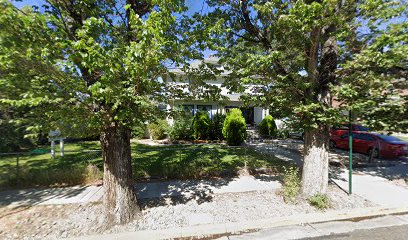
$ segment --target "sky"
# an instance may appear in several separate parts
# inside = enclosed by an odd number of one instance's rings
[[[203,1],[205,0],[186,0],[186,6],[190,9],[186,12],[189,14],[199,11],[207,12],[207,9],[205,5],[203,5]],[[13,0],[10,1],[17,7],[20,8],[26,5],[33,5],[40,6],[44,4],[46,2],[43,0],[21,0],[19,1]]]

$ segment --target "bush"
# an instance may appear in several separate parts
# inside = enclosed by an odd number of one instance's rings
[[[224,122],[222,132],[224,137],[229,145],[237,146],[243,143],[246,138],[246,125],[245,120],[240,109],[230,109],[232,110],[228,113]]]
[[[169,126],[166,120],[158,120],[157,122],[151,123],[148,126],[149,133],[152,139],[156,140],[160,140],[165,138],[169,128]]]
[[[279,138],[281,138],[285,139],[289,137],[289,130],[287,129],[278,129],[276,132],[276,136]]]
[[[203,140],[208,139],[209,135],[210,120],[209,116],[207,112],[197,112],[194,117],[193,124],[194,138],[197,139],[201,139]]]
[[[271,115],[267,115],[262,121],[259,126],[259,132],[262,136],[275,137],[277,133],[277,127],[273,118]]]
[[[222,140],[224,139],[222,131],[224,122],[226,117],[226,116],[221,114],[218,114],[214,115],[210,123],[210,128],[209,133],[211,141],[212,140]]]
[[[309,199],[308,197],[308,202],[313,206],[320,210],[323,210],[328,208],[329,206],[329,200],[327,196],[328,195],[322,194],[317,194],[313,196],[312,195]]]
[[[174,122],[171,128],[170,127],[169,135],[170,139],[175,140],[191,140],[193,137],[193,130],[192,126],[193,120],[192,115],[188,113],[182,112],[182,113],[174,118]]]
[[[300,181],[299,171],[298,168],[292,167],[288,167],[290,168],[284,168],[283,184],[281,193],[283,196],[285,202],[289,202],[293,203],[298,195],[300,191],[301,182]]]
[[[142,138],[146,137],[146,135],[147,125],[142,123],[142,124],[135,126],[132,130],[132,138],[142,139]]]
[[[16,152],[34,148],[35,144],[29,139],[23,137],[26,133],[25,128],[22,126],[17,126],[13,124],[11,124],[8,120],[0,118],[0,134],[1,138],[0,145],[0,152]],[[1,117],[1,113],[0,111],[0,115]]]

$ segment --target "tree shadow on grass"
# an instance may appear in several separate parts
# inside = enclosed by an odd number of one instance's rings
[[[230,177],[235,175],[238,168],[244,167],[244,157],[242,154],[234,152],[235,149],[222,148],[218,147],[199,145],[187,148],[158,148],[158,147],[140,150],[133,152],[134,171],[137,178],[141,178],[145,176],[168,179],[195,179],[204,177]]]

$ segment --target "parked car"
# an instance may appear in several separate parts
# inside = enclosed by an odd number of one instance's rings
[[[383,135],[378,133],[358,132],[353,132],[353,151],[361,153],[370,154],[373,150],[373,157],[387,157],[391,158],[393,157],[408,156],[408,143],[398,138],[393,136]],[[331,136],[330,141],[330,147],[333,148],[335,147],[345,149],[349,149],[349,145],[348,132],[339,137],[335,136]]]
[[[333,137],[339,137],[349,132],[349,125],[347,124],[341,124],[340,126],[336,126],[330,129],[330,136]],[[289,133],[289,137],[291,138],[304,139],[304,131],[300,130],[301,131],[290,131]],[[361,125],[356,124],[352,124],[352,131],[355,132],[366,132],[370,129]]]
[[[289,134],[288,134],[290,138],[292,138],[304,140],[304,133],[303,131],[299,131],[297,132],[289,132]]]
[[[330,135],[333,136],[341,136],[349,132],[349,124],[340,124],[342,125],[332,127],[330,131]],[[369,130],[370,129],[361,125],[356,124],[352,124],[352,132],[368,132]]]

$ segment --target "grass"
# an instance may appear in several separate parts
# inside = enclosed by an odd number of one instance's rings
[[[168,179],[192,179],[234,175],[237,171],[245,166],[250,170],[261,168],[267,168],[274,172],[279,173],[289,164],[270,155],[262,154],[252,149],[237,147],[232,148],[219,145],[189,145],[179,146],[175,145],[153,146],[132,143],[133,176],[135,180],[148,177],[154,177]],[[19,186],[46,186],[83,184],[101,179],[103,167],[101,152],[88,150],[100,150],[99,142],[91,142],[69,143],[65,145],[65,156],[60,158],[57,146],[56,159],[52,159],[49,153],[28,153],[19,156],[19,170],[17,179],[16,162],[17,155],[6,155],[0,156],[0,188],[7,188]],[[49,146],[40,149],[49,151]]]
[[[313,196],[312,196],[309,198],[308,199],[309,204],[313,206],[319,210],[323,210],[329,208],[329,199],[327,195],[323,194],[317,194]]]
[[[284,201],[288,203],[295,203],[296,199],[299,194],[300,190],[301,182],[300,176],[299,169],[295,167],[291,167],[287,168],[284,168],[283,175],[283,186],[280,193],[283,197]]]
[[[56,153],[56,159],[52,159],[50,153],[35,153],[29,152],[18,155],[4,155],[0,156],[0,188],[6,188],[16,186],[38,186],[71,185],[80,184],[95,180],[96,176],[93,171],[88,170],[94,166],[102,168],[100,153],[94,152],[80,153],[85,150],[99,149],[98,142],[82,142],[84,143],[65,144],[65,157],[59,156],[59,152]],[[47,146],[39,149],[49,152],[50,148]],[[17,169],[17,157],[18,159],[18,172]]]

